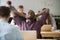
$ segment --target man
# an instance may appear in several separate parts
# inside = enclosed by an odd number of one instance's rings
[[[11,11],[16,10],[14,7],[13,5],[12,7],[12,2],[11,1],[7,1],[6,6],[7,7],[9,7]]]
[[[23,40],[22,36],[18,30],[15,26],[8,23],[9,18],[10,14],[10,12],[9,8],[4,6],[0,6],[0,40]]]
[[[11,12],[10,13],[10,17],[8,22],[10,23],[13,18],[15,10],[16,11],[17,11],[14,7],[13,5],[12,7],[12,2],[11,1],[7,1],[6,6],[7,7],[9,7]]]
[[[19,5],[19,8],[18,8],[18,14],[20,14],[18,15],[20,19],[21,19],[23,20],[26,21],[26,18],[22,16],[22,14],[26,15],[26,13],[24,13],[24,8],[23,5]],[[20,16],[19,15],[20,15]]]
[[[19,21],[23,21],[23,23],[22,24],[24,24],[24,22],[26,22],[26,18],[25,17],[26,16],[26,13],[24,13],[24,8],[23,5],[19,5],[19,7],[18,7],[18,12],[15,14],[15,16],[13,17],[14,18],[14,17],[18,17],[20,20]],[[20,25],[20,22],[15,22],[14,19],[12,21],[11,24],[15,24],[18,25],[20,27],[20,30],[25,30],[25,27],[22,27],[23,25]],[[17,21],[18,21],[18,20]]]

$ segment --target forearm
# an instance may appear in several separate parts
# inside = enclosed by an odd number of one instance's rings
[[[22,13],[19,13],[19,15],[26,18],[26,15]]]
[[[24,17],[26,17],[26,15],[22,13],[16,12],[18,11],[14,11],[12,12],[16,15],[14,16],[18,15]]]
[[[41,25],[45,24],[46,20],[48,16],[48,14],[43,14],[41,18],[38,20],[38,24],[42,24]]]
[[[41,11],[40,13],[35,15],[35,17],[37,17],[45,13],[45,10]]]
[[[43,14],[41,12],[40,14],[36,14],[35,17],[37,17]]]

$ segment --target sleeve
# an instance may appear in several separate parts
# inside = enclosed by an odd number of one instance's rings
[[[37,21],[37,25],[38,24],[42,25],[45,24],[46,20],[47,19],[49,14],[45,13],[46,14],[43,14],[41,18],[39,18],[41,19]]]
[[[13,11],[18,11],[15,9],[16,8],[12,6],[11,9]]]
[[[15,16],[14,17],[13,19],[18,26],[21,25],[22,21],[19,17]]]
[[[10,32],[5,35],[5,39],[8,40],[23,40],[23,38],[21,34],[17,28],[15,27],[14,27],[10,29]]]
[[[48,14],[46,13],[44,14],[43,14],[41,18],[34,24],[34,29],[38,29],[41,28],[42,25],[45,24],[46,20],[48,16]]]

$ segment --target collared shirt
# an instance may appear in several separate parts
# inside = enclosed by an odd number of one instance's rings
[[[0,40],[23,40],[22,36],[18,30],[14,25],[8,24],[9,23],[5,20],[0,20]]]

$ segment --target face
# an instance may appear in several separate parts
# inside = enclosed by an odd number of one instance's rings
[[[10,7],[11,5],[6,4],[6,7]]]
[[[29,13],[28,11],[28,15],[30,15],[30,17],[35,17],[35,15],[34,11],[30,11]]]
[[[24,9],[22,8],[18,8],[18,11],[21,13],[23,13]]]

